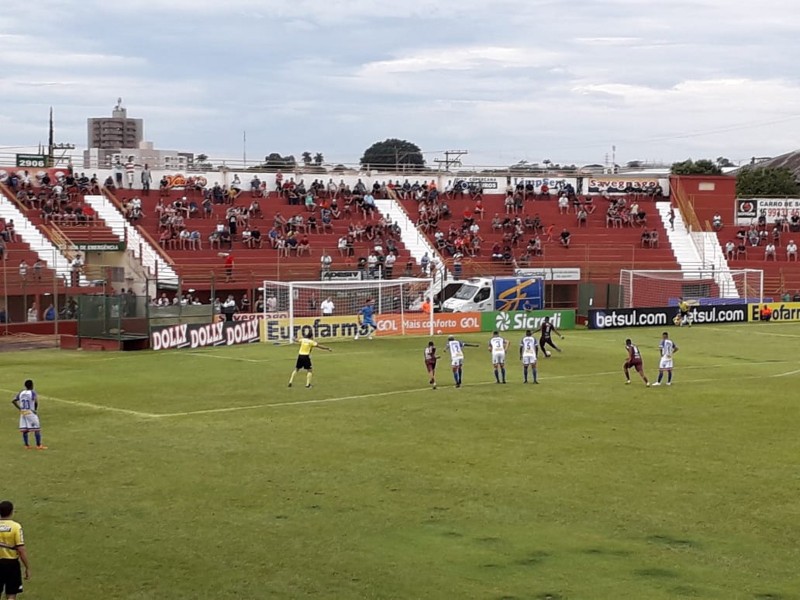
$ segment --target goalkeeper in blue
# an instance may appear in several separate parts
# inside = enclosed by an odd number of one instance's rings
[[[374,300],[370,298],[366,300],[366,301],[364,306],[360,309],[358,318],[360,327],[359,332],[355,334],[355,339],[358,340],[362,331],[371,341],[373,333],[378,329],[374,319]]]

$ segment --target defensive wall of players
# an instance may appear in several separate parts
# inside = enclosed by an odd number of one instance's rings
[[[238,314],[236,321],[205,324],[184,324],[151,328],[151,348],[155,350],[225,346],[258,342],[279,343],[310,335],[319,340],[343,340],[368,333],[359,323],[357,316],[307,317],[290,320],[288,313]],[[576,314],[574,310],[542,310],[538,311],[497,311],[481,313],[450,313],[433,315],[433,328],[437,335],[489,332],[497,330],[502,332],[532,330],[538,329],[546,316],[559,330],[571,330],[576,328]],[[778,303],[693,306],[689,314],[693,324],[712,324],[762,322],[762,308],[769,307],[771,314],[770,321],[785,322],[800,322],[800,303]],[[673,325],[679,313],[678,307],[590,310],[586,325],[590,329],[605,329]],[[423,314],[393,315],[376,315],[377,336],[384,337],[402,335],[426,335],[430,328],[430,317]]]

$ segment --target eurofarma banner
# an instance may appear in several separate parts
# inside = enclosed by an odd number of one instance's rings
[[[537,330],[544,321],[545,317],[549,317],[552,324],[558,329],[575,329],[575,310],[536,310],[534,311],[496,311],[481,313],[481,330],[485,332],[494,331],[523,331],[527,329]]]
[[[748,304],[748,314],[747,321],[754,322],[760,320],[760,311],[764,306],[768,306],[771,311],[770,321],[796,322],[800,322],[800,303],[791,302],[791,303]]]
[[[358,316],[309,317],[295,318],[292,327],[288,318],[261,318],[261,339],[265,342],[279,342],[310,335],[319,340],[343,340],[368,333],[367,328],[359,325]],[[376,336],[406,335],[429,335],[431,316],[420,313],[408,313],[404,315],[394,314],[375,315]],[[433,315],[433,333],[458,333],[479,332],[481,328],[481,313],[461,313],[455,314],[437,313]]]
[[[151,348],[155,350],[176,349],[224,346],[253,343],[259,341],[259,322],[255,320],[236,322],[219,322],[207,324],[186,324],[158,327],[153,327],[151,331]]]

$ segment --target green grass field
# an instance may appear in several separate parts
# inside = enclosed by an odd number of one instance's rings
[[[508,386],[494,384],[487,350],[466,348],[465,388],[454,389],[447,358],[439,364],[439,390],[430,390],[421,358],[425,339],[405,338],[336,343],[332,354],[316,351],[314,388],[286,387],[297,347],[262,345],[211,350],[120,354],[38,351],[1,354],[2,391],[9,400],[30,376],[41,396],[46,452],[22,450],[13,406],[0,411],[4,496],[14,501],[25,530],[34,573],[24,596],[27,600],[114,599],[357,599],[638,599],[697,598],[783,600],[800,597],[800,405],[800,325],[755,324],[670,330],[679,347],[673,387],[647,388],[637,378],[627,387],[620,368],[628,335],[643,349],[647,374],[655,380],[660,329],[566,332],[562,354],[540,361],[540,386],[523,386],[516,348],[521,335],[513,333]],[[465,337],[484,344],[490,335]]]

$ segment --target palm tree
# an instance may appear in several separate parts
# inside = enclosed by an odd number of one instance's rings
[[[307,151],[302,153],[302,161],[305,166],[307,166],[311,165],[312,161],[312,156],[310,152]]]
[[[321,166],[324,161],[324,157],[322,153],[318,152],[314,155],[314,164],[317,166]]]

